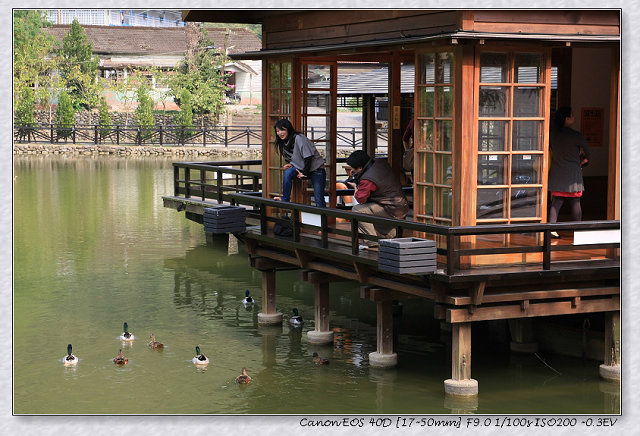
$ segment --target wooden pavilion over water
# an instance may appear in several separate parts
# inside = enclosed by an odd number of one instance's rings
[[[480,320],[509,320],[513,351],[535,350],[534,318],[556,315],[603,313],[605,341],[600,372],[605,379],[620,380],[620,10],[185,10],[182,17],[187,21],[262,23],[263,49],[243,56],[263,61],[263,158],[260,172],[222,168],[222,163],[175,164],[175,193],[164,198],[165,206],[185,209],[188,218],[202,222],[203,209],[223,201],[247,206],[257,225],[238,235],[246,244],[252,265],[263,273],[262,323],[281,323],[283,314],[276,312],[276,271],[299,267],[302,277],[315,285],[315,331],[309,332],[308,341],[332,342],[328,307],[330,282],[353,279],[361,283],[361,296],[377,302],[378,350],[369,357],[372,366],[394,366],[397,362],[392,339],[392,302],[408,298],[426,298],[435,301],[434,316],[452,331],[452,373],[444,388],[448,394],[476,396],[479,384],[471,377],[471,325]],[[340,205],[336,182],[344,176],[337,151],[338,76],[343,65],[354,62],[382,64],[388,68],[388,162],[401,175],[404,127],[415,118],[413,181],[407,188],[412,193],[413,211],[406,221],[388,220],[353,213]],[[592,164],[585,171],[584,221],[548,224],[549,119],[556,107],[572,105],[580,129],[593,147]],[[271,200],[281,191],[282,163],[273,146],[275,121],[286,116],[302,133],[321,126],[327,134],[313,140],[326,159],[328,209],[309,205],[310,189],[299,185],[295,204]],[[393,273],[380,266],[379,253],[358,250],[357,221],[383,222],[396,227],[407,240],[436,240],[437,270],[430,274]],[[371,155],[377,154],[376,97],[363,93],[363,149]],[[293,236],[286,238],[275,235],[272,228],[284,211],[292,217]],[[416,82],[411,94],[401,90],[401,71],[411,64]],[[549,232],[558,231],[563,238],[554,240]]]

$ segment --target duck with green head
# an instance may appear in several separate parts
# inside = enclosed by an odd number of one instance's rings
[[[196,351],[196,355],[193,359],[193,362],[197,365],[206,365],[209,363],[209,359],[203,354],[201,353],[199,345],[195,347]]]
[[[250,292],[248,288],[245,292],[245,296],[243,300],[242,301],[245,306],[251,305],[254,304],[254,299],[250,296]]]
[[[123,341],[133,341],[135,337],[134,336],[133,334],[128,331],[128,326],[127,322],[124,322],[123,328],[123,332],[120,336],[120,340]]]
[[[74,355],[72,353],[72,345],[68,343],[67,350],[67,354],[63,359],[64,365],[67,366],[74,366],[78,363],[78,358]]]
[[[299,315],[297,307],[292,309],[293,315],[290,319],[290,323],[295,327],[301,327],[304,323],[304,322],[303,318]]]
[[[329,360],[325,358],[319,356],[317,352],[314,352],[312,356],[313,358],[313,362],[317,365],[327,365],[329,364]]]

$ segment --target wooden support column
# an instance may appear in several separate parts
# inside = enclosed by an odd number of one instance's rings
[[[315,329],[307,333],[308,341],[314,343],[333,343],[333,332],[330,328],[329,301],[329,283],[321,280],[314,280],[315,314]],[[310,274],[311,279],[317,278],[318,274]]]
[[[620,311],[605,312],[605,339],[604,364],[600,365],[599,373],[601,377],[607,380],[620,382],[621,373],[621,355],[620,332]]]
[[[512,319],[508,320],[509,327],[511,335],[510,349],[515,352],[522,353],[534,353],[538,351],[538,344],[535,339],[535,337],[532,318],[521,318],[517,319]]]
[[[262,270],[262,311],[258,315],[258,323],[265,325],[282,324],[282,313],[276,312],[276,270],[274,269]]]
[[[471,396],[478,394],[478,385],[477,381],[471,378],[471,322],[463,322],[461,323],[456,323],[452,325],[452,378],[445,380],[445,393],[450,395]]]
[[[375,298],[379,290],[371,290],[372,295],[377,303],[377,351],[369,354],[370,365],[376,367],[393,367],[397,365],[397,355],[393,349],[393,304],[391,298]]]

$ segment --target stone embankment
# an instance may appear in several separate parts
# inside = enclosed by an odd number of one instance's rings
[[[153,146],[125,146],[78,144],[25,144],[13,143],[13,154],[20,154],[55,155],[59,154],[93,156],[103,155],[120,156],[164,156],[193,157],[204,156],[216,159],[233,159],[248,160],[261,158],[261,150],[257,148],[219,147],[190,147],[175,146],[171,147]]]

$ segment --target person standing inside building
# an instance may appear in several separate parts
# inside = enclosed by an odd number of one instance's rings
[[[561,208],[565,203],[569,205],[573,221],[582,221],[582,213],[580,200],[584,190],[582,167],[588,164],[590,157],[590,148],[583,135],[570,127],[575,121],[570,107],[562,107],[557,109],[552,127],[550,131],[550,148],[553,154],[548,181],[549,189],[553,197],[548,222],[553,223],[557,222],[558,215]],[[551,232],[553,237],[559,238],[558,232]]]
[[[285,160],[283,180],[283,193],[282,197],[275,197],[275,199],[289,202],[291,198],[292,186],[294,178],[303,179],[305,176],[311,180],[313,188],[315,205],[319,207],[326,207],[325,198],[326,172],[324,166],[325,160],[319,153],[315,146],[307,137],[300,133],[295,131],[291,123],[288,119],[280,119],[275,126],[276,139],[275,143],[280,154]]]
[[[387,218],[403,220],[409,211],[409,205],[400,183],[386,159],[373,159],[365,152],[360,149],[350,154],[345,163],[351,167],[354,174],[354,181],[351,185],[357,187],[354,196],[358,204],[352,207],[352,211]],[[394,238],[397,230],[393,227],[380,226],[360,221],[358,223],[360,233],[368,235],[374,235],[384,238]],[[365,240],[366,245],[360,248],[373,248],[377,246],[376,242]]]

